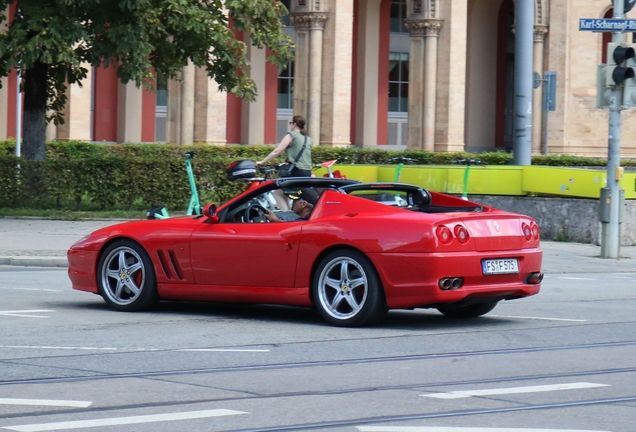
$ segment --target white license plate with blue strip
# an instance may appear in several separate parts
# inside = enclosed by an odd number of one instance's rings
[[[518,262],[516,258],[507,258],[503,259],[488,259],[482,260],[482,270],[484,275],[505,274],[510,274],[519,273]]]

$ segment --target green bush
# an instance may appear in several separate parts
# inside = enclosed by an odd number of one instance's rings
[[[15,156],[15,140],[0,141],[0,207],[84,211],[107,210],[142,210],[157,205],[164,205],[171,211],[184,212],[190,202],[190,188],[184,166],[186,152],[194,150],[196,155],[192,162],[201,203],[223,203],[246,188],[246,183],[228,182],[224,169],[233,161],[243,159],[262,160],[274,146],[258,145],[230,145],[224,146],[202,145],[180,146],[168,144],[99,144],[83,142],[47,142],[46,161],[27,161]],[[507,152],[473,153],[441,153],[421,151],[401,151],[354,148],[334,148],[319,146],[311,151],[315,162],[339,158],[345,163],[362,164],[396,164],[390,159],[399,155],[413,159],[420,165],[449,164],[458,159],[477,159],[491,165],[508,165],[513,157]],[[577,167],[586,166],[600,167],[606,165],[606,159],[562,156],[533,156],[532,165]],[[636,166],[634,161],[622,161],[622,166]]]

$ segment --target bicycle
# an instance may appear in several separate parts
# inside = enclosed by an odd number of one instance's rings
[[[488,164],[479,160],[471,159],[460,159],[452,162],[454,164],[459,164],[466,165],[464,173],[463,186],[463,190],[461,198],[465,200],[468,200],[467,192],[470,168],[471,165],[486,165]]]
[[[256,187],[264,181],[275,179],[274,173],[276,173],[284,163],[280,163],[272,166],[257,166],[256,170],[264,176],[260,177],[240,178],[234,181],[248,182],[247,191]],[[259,204],[266,209],[279,210],[288,210],[290,207],[289,199],[281,194],[277,195],[270,191],[263,196],[256,198]]]
[[[417,162],[417,160],[415,159],[402,156],[398,156],[387,159],[390,162],[398,162],[395,173],[394,178],[395,183],[399,183],[401,178],[401,173],[402,169],[405,164],[413,164]]]
[[[332,167],[336,162],[346,160],[344,159],[334,159],[319,163],[314,165],[313,170],[321,169],[322,168],[326,168],[328,172],[322,176],[324,177],[333,178],[346,178],[346,176],[341,174],[339,170],[332,171]]]

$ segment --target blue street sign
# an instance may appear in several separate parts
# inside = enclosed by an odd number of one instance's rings
[[[579,31],[605,32],[636,32],[636,19],[591,19],[581,18],[579,22]]]

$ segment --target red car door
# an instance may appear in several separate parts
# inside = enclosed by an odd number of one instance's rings
[[[294,280],[302,227],[307,221],[297,221],[295,222],[265,223],[220,223],[210,224],[204,223],[194,231],[191,240],[191,252],[193,272],[196,284],[232,286],[294,287]]]

